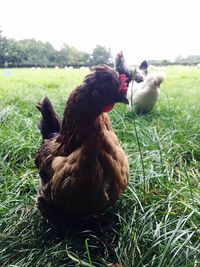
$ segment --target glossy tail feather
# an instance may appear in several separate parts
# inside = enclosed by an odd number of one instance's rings
[[[42,101],[37,104],[36,106],[41,113],[42,117],[40,122],[39,124],[39,128],[42,135],[43,139],[50,139],[56,135],[60,131],[61,123],[59,118],[53,106],[48,97],[45,97]]]

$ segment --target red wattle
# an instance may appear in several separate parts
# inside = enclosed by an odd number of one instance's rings
[[[115,103],[111,104],[110,104],[104,107],[103,112],[109,112],[114,108],[115,104]]]

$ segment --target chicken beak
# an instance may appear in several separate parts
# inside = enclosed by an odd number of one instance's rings
[[[125,104],[129,104],[129,101],[126,94],[122,94],[120,97],[119,103],[120,102]]]

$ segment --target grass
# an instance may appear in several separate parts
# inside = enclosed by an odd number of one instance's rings
[[[76,85],[80,83],[87,71],[75,70],[71,71],[57,70],[46,70],[16,69],[12,70],[12,76],[5,77],[0,69],[0,204],[0,266],[26,267],[31,266],[105,266],[109,263],[114,262],[122,263],[124,267],[200,267],[200,261],[200,127],[200,71],[192,67],[174,67],[164,68],[167,78],[161,86],[161,97],[153,111],[148,115],[138,117],[128,111],[124,105],[120,104],[110,113],[113,126],[129,158],[130,168],[130,184],[118,202],[101,216],[106,222],[102,233],[96,233],[90,227],[73,230],[67,229],[65,238],[60,240],[55,231],[42,217],[36,207],[36,198],[39,181],[38,173],[34,165],[34,157],[40,145],[41,139],[37,127],[40,116],[34,105],[44,96],[48,95],[55,105],[58,112],[62,115],[65,102],[68,94]]]

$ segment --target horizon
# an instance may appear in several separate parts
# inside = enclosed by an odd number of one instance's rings
[[[174,63],[179,56],[182,59],[186,59],[190,57],[196,57],[194,56],[200,57],[200,54],[192,54],[188,55],[184,56],[184,57],[180,55],[174,58],[173,60],[165,58],[159,58],[155,59],[153,58],[149,58],[148,61],[161,61],[166,60],[172,63]],[[8,38],[3,34],[1,35],[7,39],[13,39],[17,41],[30,40],[35,40],[36,42],[49,43],[51,44],[56,51],[59,51],[65,43],[64,42],[60,48],[56,48],[51,42],[47,40],[47,41],[38,40],[33,37],[34,38],[22,39],[18,39],[18,40],[14,38]],[[111,55],[113,58],[113,62],[115,57],[115,56],[117,56],[112,53],[112,49],[111,51]],[[80,50],[79,51],[85,52],[87,51],[77,49]],[[96,44],[96,45],[93,49],[98,45],[100,44]],[[106,47],[104,48],[108,49],[110,48]],[[92,54],[92,50],[90,53],[88,52],[90,54]],[[74,47],[76,49],[78,48]],[[126,55],[125,56],[126,58]]]
[[[113,58],[119,51],[123,50],[125,56],[128,64],[137,64],[143,60],[168,60],[173,61],[177,56],[186,57],[192,55],[200,55],[200,39],[197,34],[198,30],[198,0],[182,1],[178,0],[174,1],[170,0],[166,1],[153,0],[133,3],[131,0],[124,0],[123,5],[112,0],[108,1],[102,0],[100,6],[98,1],[87,0],[83,1],[75,0],[71,1],[59,0],[46,1],[32,0],[27,1],[23,0],[16,1],[12,0],[8,0],[1,3],[1,8],[5,12],[1,15],[0,24],[0,28],[4,37],[9,38],[13,38],[17,40],[28,39],[33,39],[51,43],[56,50],[60,49],[64,43],[86,52],[91,53],[97,44],[111,49]]]

